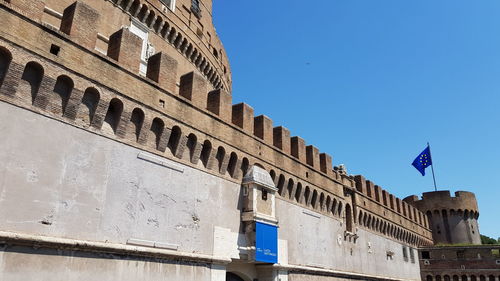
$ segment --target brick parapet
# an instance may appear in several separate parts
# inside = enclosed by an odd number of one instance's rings
[[[289,198],[282,196],[284,200],[289,200],[313,209],[335,216],[334,199],[345,206],[344,188],[354,189],[354,179],[350,176],[331,170],[331,156],[320,153],[313,145],[306,149],[305,141],[287,136],[286,131],[274,128],[272,141],[268,134],[263,139],[255,135],[254,118],[242,105],[242,124],[231,124],[221,112],[227,112],[227,98],[217,104],[219,115],[208,105],[202,108],[190,100],[166,91],[155,81],[141,76],[103,55],[81,47],[67,35],[51,28],[13,15],[12,12],[0,7],[0,23],[15,26],[13,30],[2,30],[1,36],[10,51],[14,52],[12,69],[21,68],[31,60],[37,61],[45,68],[44,81],[55,80],[62,75],[69,75],[75,81],[73,93],[82,93],[89,87],[100,89],[102,95],[91,123],[84,125],[77,125],[91,131],[130,145],[173,159],[236,182],[240,181],[244,167],[257,163],[286,177],[288,190],[288,181],[293,180],[294,184],[290,184],[290,192],[282,192]],[[75,108],[76,96],[70,96],[73,106],[72,113],[63,117],[57,109],[57,104],[49,101],[35,102],[35,108],[24,99],[3,95],[1,99],[74,125],[78,114]],[[150,124],[154,118],[161,118],[166,128],[161,135],[155,148],[147,145],[151,143],[143,133],[135,137],[129,123],[133,118],[133,108],[139,108],[145,115],[144,122],[140,130],[149,130],[144,124]],[[114,130],[109,130],[103,127],[109,102],[117,97],[124,103],[123,110]],[[199,143],[194,146],[201,160],[194,164],[193,157],[186,158],[185,150],[189,143],[188,137],[189,133],[197,135]],[[238,167],[242,172],[235,172],[235,167],[227,167],[231,151],[238,154]],[[311,198],[302,198],[307,187],[312,194],[315,190],[320,198],[324,198],[324,202],[312,202]],[[171,142],[174,126],[179,126],[182,133],[174,146]],[[276,147],[277,140],[282,145],[289,143],[293,149],[292,138],[296,140],[296,148],[287,153],[287,147]],[[203,148],[199,149],[203,139],[211,142],[211,149],[204,154]],[[48,47],[52,44],[57,44],[62,52],[58,55],[51,54]],[[53,83],[44,83],[39,93],[50,93]],[[216,160],[218,147],[223,147],[226,153]],[[22,36],[16,36],[20,29],[31,32]],[[37,46],[27,50],[19,46]],[[10,82],[1,88],[14,86]],[[205,92],[207,103],[209,95]],[[282,133],[276,138],[276,132]],[[171,150],[165,154],[160,152]],[[226,173],[227,168],[232,174]],[[338,217],[343,213],[339,210]]]

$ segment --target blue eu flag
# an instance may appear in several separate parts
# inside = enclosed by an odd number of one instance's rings
[[[425,175],[425,170],[428,166],[432,165],[432,161],[430,152],[430,148],[428,145],[427,148],[416,157],[412,164],[424,177]]]

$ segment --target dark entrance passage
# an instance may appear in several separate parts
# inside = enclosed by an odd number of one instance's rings
[[[227,273],[226,274],[226,281],[245,281],[237,275],[229,272]]]

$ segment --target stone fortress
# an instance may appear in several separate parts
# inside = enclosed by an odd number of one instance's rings
[[[455,196],[451,196],[449,191],[425,192],[420,200],[417,196],[409,196],[403,200],[426,214],[432,230],[434,246],[420,246],[419,252],[422,280],[430,281],[500,281],[500,245],[481,245],[481,239],[477,220],[479,216],[478,205],[474,194],[470,192],[459,191],[455,192]]]
[[[247,281],[356,280],[421,280],[421,268],[417,248],[463,238],[450,232],[450,225],[460,225],[461,229],[475,228],[477,234],[466,234],[475,243],[478,235],[477,208],[469,208],[470,224],[461,223],[451,211],[434,215],[431,203],[421,205],[416,198],[401,200],[362,176],[350,176],[343,167],[332,167],[332,158],[282,126],[275,127],[268,116],[254,116],[253,108],[246,104],[231,104],[231,73],[227,57],[212,23],[212,0],[0,0],[0,131],[5,137],[1,139],[0,168],[0,280],[243,280]],[[435,234],[438,217],[449,224],[438,224],[442,234]]]

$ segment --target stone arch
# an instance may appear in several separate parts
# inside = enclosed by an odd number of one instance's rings
[[[195,156],[198,144],[197,137],[195,134],[191,133],[192,134],[189,134],[186,145],[188,149],[189,153],[189,161],[193,164],[197,164],[198,160],[197,162],[198,159],[195,158]]]
[[[314,189],[312,193],[311,204],[311,205],[313,209],[317,209],[318,201],[318,193],[316,189]]]
[[[168,41],[172,44],[173,44],[176,37],[177,32],[175,28],[173,26],[170,31],[170,33],[167,38]]]
[[[235,273],[231,272],[227,272],[226,275],[226,281],[248,281],[251,279],[245,279],[239,275]]]
[[[293,189],[295,185],[295,184],[292,178],[290,178],[288,182],[287,187],[288,198],[291,199],[292,199],[294,195],[293,194]]]
[[[161,16],[157,16],[157,19],[156,17],[155,22],[153,26],[153,29],[156,33],[160,33],[161,31],[162,23],[163,25],[164,21],[162,17]]]
[[[353,231],[353,217],[352,210],[350,204],[346,204],[345,209],[345,217],[346,229],[347,231],[352,233]]]
[[[269,173],[271,177],[271,180],[272,178],[274,184],[276,185],[276,180],[275,182],[276,178],[276,173],[275,171],[271,169]]]
[[[302,184],[299,182],[298,181],[296,191],[294,195],[295,197],[295,201],[298,203],[300,203],[301,199],[302,188]]]
[[[27,63],[24,69],[21,79],[25,81],[29,84],[29,89],[30,99],[32,103],[34,102],[39,90],[44,74],[44,69],[39,63],[31,61],[32,62]],[[20,92],[20,96],[23,98],[29,94],[24,91],[28,89],[23,89],[23,87],[19,87],[17,92]]]
[[[280,174],[278,181],[277,187],[278,191],[278,193],[281,197],[282,195],[283,197],[284,191],[285,178],[283,174]]]
[[[489,275],[488,280],[489,281],[495,281],[495,276],[493,275]]]
[[[443,277],[444,281],[451,281],[451,279],[449,275],[444,275]]]
[[[182,155],[178,155],[178,149],[179,151],[182,136],[183,136],[181,128],[178,126],[174,126],[171,130],[171,132],[169,140],[167,146],[170,150],[172,154],[178,158],[182,158]]]
[[[149,27],[153,27],[154,22],[155,24],[156,15],[154,11],[152,10],[150,10],[147,19],[145,19],[145,24]]]
[[[212,168],[210,167],[209,166],[209,162],[212,150],[212,145],[210,141],[209,140],[205,140],[203,144],[203,145],[200,157],[205,168]]]
[[[145,116],[144,112],[139,108],[135,108],[132,112],[129,124],[129,127],[127,131],[132,138],[137,142],[139,139],[142,128],[144,122]]]
[[[140,9],[138,15],[137,13],[137,17],[141,22],[145,23],[147,17],[149,12],[148,6],[146,4],[142,4],[141,8]]]
[[[468,281],[468,279],[466,275],[462,275],[461,277],[461,281]]]
[[[311,197],[311,191],[309,187],[310,186],[306,186],[304,194],[304,204],[305,202],[306,206],[309,206]]]
[[[217,165],[219,173],[223,174],[223,164],[225,156],[226,153],[224,148],[221,146],[219,146],[217,150],[216,158],[217,162],[218,165]]]
[[[326,198],[325,206],[326,210],[326,212],[330,212],[331,208],[331,202],[332,204],[331,196],[329,195],[327,195]]]
[[[159,118],[154,118],[151,125],[150,130],[151,135],[150,138],[149,136],[150,144],[154,144],[154,148],[157,150],[160,150],[160,144],[161,138],[163,134],[165,126],[164,121]]]
[[[241,167],[241,171],[243,176],[246,175],[247,172],[249,167],[249,161],[245,156],[242,160]]]
[[[475,275],[471,275],[470,277],[470,281],[477,281],[477,277]]]
[[[435,278],[436,281],[442,281],[441,275],[436,275]]]
[[[0,87],[1,87],[7,74],[10,64],[12,60],[12,55],[6,48],[2,47],[0,47]]]
[[[325,194],[322,192],[321,191],[319,202],[319,206],[318,206],[321,211],[325,210],[324,209],[325,199]]]
[[[480,281],[486,281],[486,277],[484,275],[480,275],[479,278]]]
[[[123,102],[117,98],[114,98],[110,101],[107,112],[105,116],[104,121],[103,131],[107,131],[108,129],[109,128],[113,134],[116,134],[121,120],[120,121],[123,111]]]
[[[129,7],[129,10],[128,10],[130,14],[134,16],[135,15],[139,12],[140,6],[140,1],[138,0],[134,0]]]
[[[231,177],[235,178],[236,174],[236,166],[238,161],[238,157],[236,153],[235,152],[231,152],[228,164],[228,171]]]
[[[433,281],[433,279],[432,275],[427,275],[426,277],[426,281]]]
[[[60,75],[57,79],[53,90],[57,95],[51,99],[54,101],[52,111],[56,114],[64,114],[67,105],[74,87],[74,83],[72,79],[65,75]]]
[[[78,112],[77,119],[83,121],[86,125],[91,125],[100,99],[100,94],[98,90],[92,87],[88,87],[85,91],[80,104]]]
[[[333,200],[332,205],[330,210],[331,210],[332,215],[334,215],[334,217],[337,213],[337,206],[338,202],[336,198],[333,198]]]

